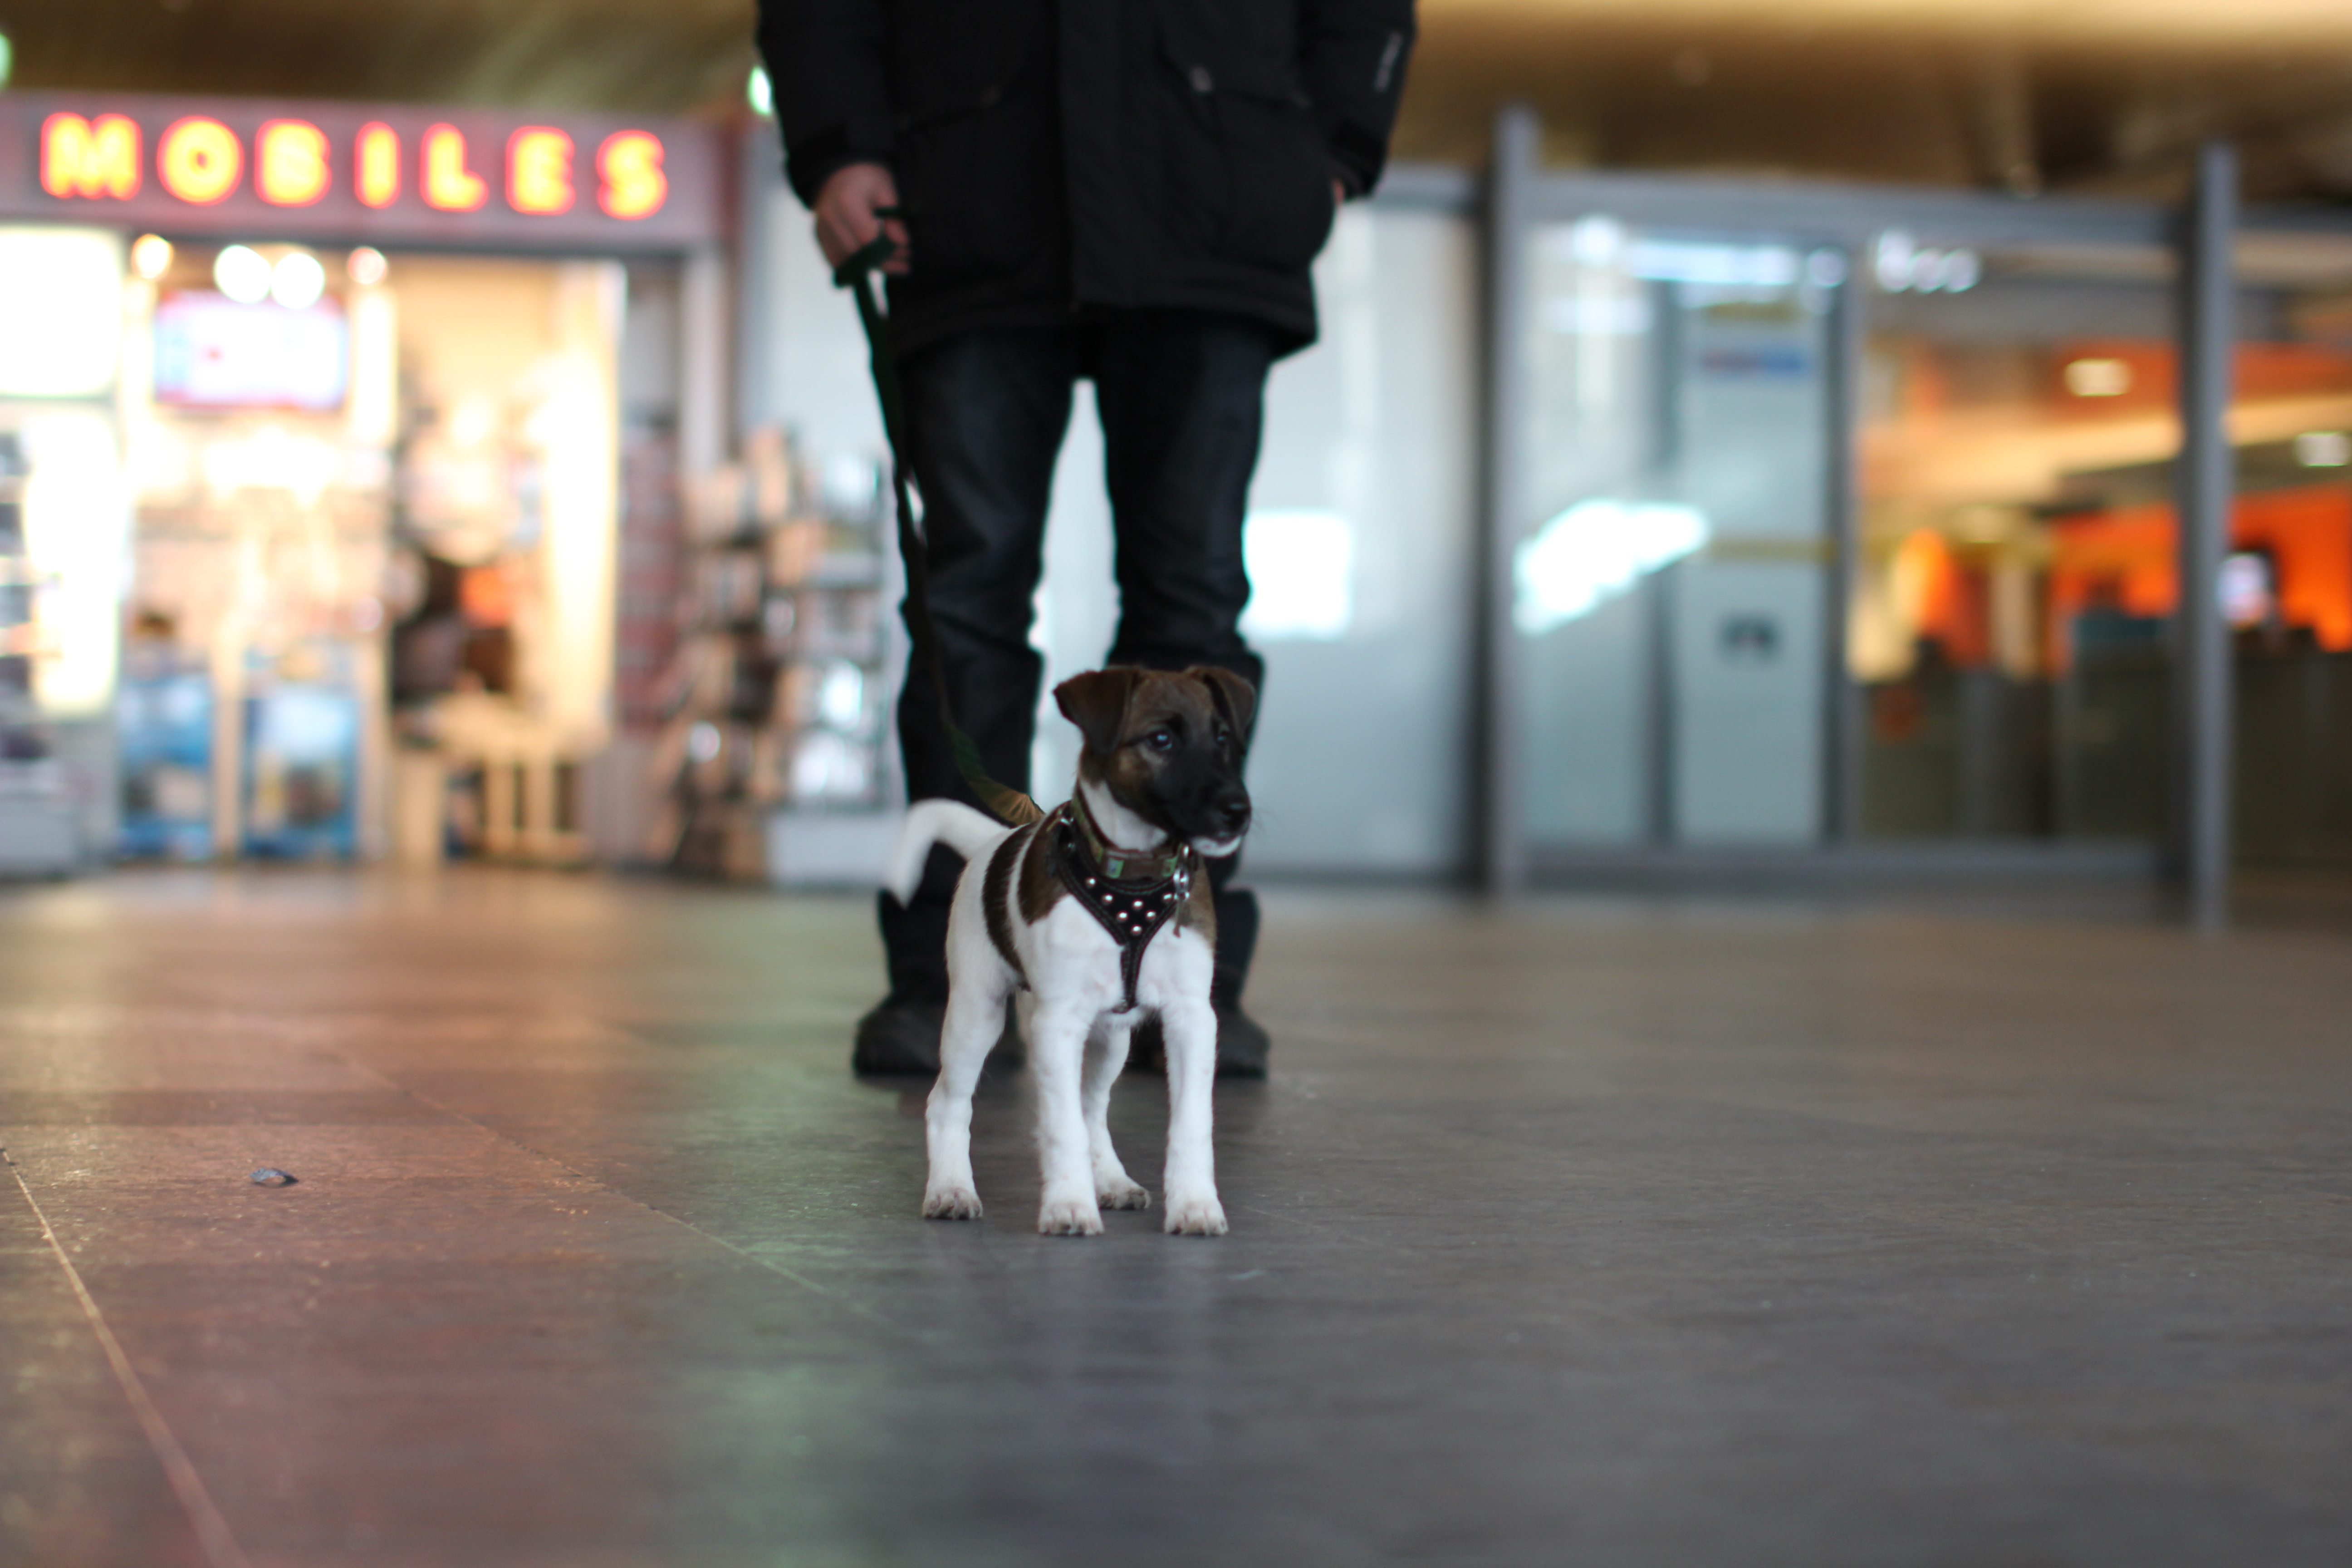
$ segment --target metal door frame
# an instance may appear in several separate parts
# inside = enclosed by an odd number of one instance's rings
[[[2352,234],[2352,218],[2315,210],[2237,210],[2227,149],[2207,149],[2189,213],[2158,202],[2083,197],[2038,197],[1877,185],[1543,171],[1540,124],[1530,109],[1512,105],[1497,114],[1490,164],[1481,183],[1452,171],[1399,169],[1382,188],[1381,204],[1475,212],[1484,249],[1484,387],[1475,737],[1473,875],[1490,894],[1511,894],[1559,866],[1538,862],[1526,840],[1516,700],[1522,689],[1521,657],[1510,619],[1512,559],[1523,510],[1529,387],[1521,348],[1528,324],[1526,245],[1535,226],[1600,214],[1638,225],[1756,231],[1844,252],[1848,274],[1832,307],[1828,440],[1831,575],[1825,647],[1827,758],[1819,843],[1807,848],[1733,853],[1643,848],[1578,857],[1586,869],[1704,876],[1727,868],[1806,877],[1874,867],[1909,873],[2050,870],[2062,875],[2153,875],[2158,855],[2062,843],[1869,847],[1857,844],[1860,755],[1857,688],[1848,673],[1846,634],[1860,526],[1855,458],[1867,283],[1862,264],[1879,234],[1895,228],[1947,247],[2062,242],[2164,247],[2175,257],[2184,300],[2178,337],[2185,430],[2181,516],[2184,605],[2210,601],[2230,496],[2223,417],[2228,406],[2233,238],[2259,231]],[[2217,925],[2226,882],[2227,766],[2228,682],[2211,678],[2223,634],[2214,616],[2183,615],[2181,764],[2187,800],[2162,860],[2185,879],[2200,925]]]

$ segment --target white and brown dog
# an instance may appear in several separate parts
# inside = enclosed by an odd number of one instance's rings
[[[915,805],[894,856],[890,885],[902,900],[913,891],[933,843],[947,843],[969,862],[955,892],[947,941],[950,986],[938,1079],[927,1106],[929,1174],[921,1212],[931,1219],[971,1219],[982,1214],[970,1163],[971,1100],[985,1058],[1000,1035],[1005,998],[1014,995],[1034,1079],[1043,1183],[1038,1230],[1052,1235],[1099,1235],[1102,1208],[1148,1208],[1151,1196],[1126,1173],[1109,1141],[1106,1110],[1137,1022],[1156,1013],[1165,1038],[1171,1116],[1165,1173],[1166,1232],[1220,1236],[1228,1226],[1215,1187],[1211,1136],[1217,1027],[1210,1001],[1215,939],[1213,907],[1202,857],[1232,854],[1249,826],[1252,807],[1240,773],[1255,694],[1248,683],[1223,668],[1197,668],[1178,674],[1117,666],[1073,678],[1055,688],[1057,705],[1085,737],[1074,797],[1041,820],[1009,829],[961,803],[931,799]]]

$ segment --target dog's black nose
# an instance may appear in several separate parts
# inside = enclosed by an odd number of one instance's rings
[[[1246,793],[1237,788],[1219,795],[1213,805],[1228,835],[1237,835],[1248,826],[1252,813],[1251,802]]]

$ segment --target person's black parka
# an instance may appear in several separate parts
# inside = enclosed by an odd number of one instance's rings
[[[1313,341],[1317,326],[1307,268],[1329,232],[1335,177],[1355,194],[1370,190],[1381,170],[1413,34],[1412,0],[761,0],[759,31],[793,189],[812,205],[829,175],[851,162],[878,162],[894,171],[910,234],[912,272],[891,284],[895,342],[903,354],[959,331],[1068,321],[1087,307],[1190,309],[1242,314],[1267,324],[1286,352]]]

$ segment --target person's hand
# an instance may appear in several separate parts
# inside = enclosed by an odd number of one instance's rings
[[[897,206],[898,198],[892,172],[879,163],[860,163],[845,165],[829,176],[820,191],[814,208],[814,233],[828,263],[836,268],[881,233],[887,233],[898,248],[882,269],[890,274],[906,274],[910,258],[908,236],[902,221],[878,217],[877,209]]]

